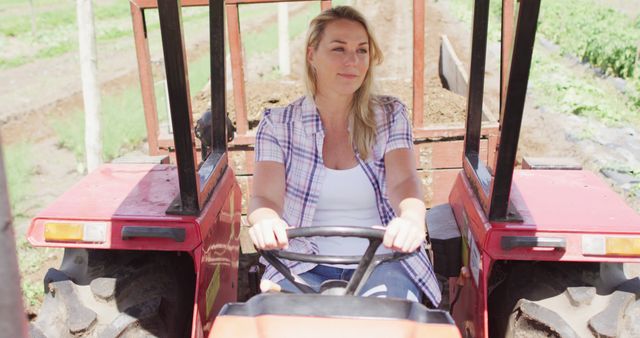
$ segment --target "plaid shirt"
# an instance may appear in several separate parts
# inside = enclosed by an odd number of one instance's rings
[[[286,187],[282,218],[291,226],[296,227],[311,226],[321,187],[325,174],[322,155],[324,132],[319,114],[312,98],[303,97],[283,108],[266,109],[258,127],[256,139],[255,161],[274,161],[284,164]],[[375,111],[378,126],[375,145],[369,160],[365,161],[356,155],[357,160],[369,179],[375,191],[377,208],[383,225],[388,224],[395,214],[386,194],[386,188],[384,157],[386,152],[401,148],[412,148],[413,144],[410,123],[408,119],[405,106],[397,98],[386,96],[378,96]],[[432,266],[423,249],[402,261],[403,266],[414,281],[421,288],[432,304],[436,306],[440,303],[441,295]],[[289,251],[318,254],[318,249],[313,241],[305,238],[290,239]],[[290,267],[292,272],[298,274],[311,270],[317,264],[296,262],[284,262]],[[277,282],[284,277],[268,264],[263,278]]]

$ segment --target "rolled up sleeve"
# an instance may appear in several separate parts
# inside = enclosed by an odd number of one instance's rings
[[[284,163],[284,158],[283,151],[275,132],[274,127],[269,115],[270,111],[266,110],[258,126],[256,135],[255,156],[255,162],[264,161],[273,161],[281,163]]]

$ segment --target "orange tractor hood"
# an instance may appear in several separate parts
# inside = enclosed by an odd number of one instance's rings
[[[405,300],[370,297],[336,296],[313,294],[276,294],[259,294],[245,303],[232,303],[224,306],[214,323],[209,338],[287,338],[291,337],[320,338],[336,337],[399,338],[416,338],[420,337],[447,338],[460,337],[460,333],[447,312],[427,308],[423,305]]]

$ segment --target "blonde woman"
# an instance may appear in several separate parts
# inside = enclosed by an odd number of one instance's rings
[[[332,255],[363,255],[368,241],[361,239],[328,237],[308,239],[287,239],[286,227],[299,227],[341,225],[385,227],[384,244],[377,252],[416,252],[401,261],[382,264],[375,269],[359,295],[401,298],[419,301],[422,293],[434,307],[440,303],[440,293],[432,267],[422,247],[425,237],[425,208],[420,180],[417,176],[413,151],[411,129],[405,105],[393,97],[371,95],[373,78],[372,66],[382,63],[382,54],[363,16],[351,7],[341,6],[324,11],[311,22],[306,44],[306,83],[309,94],[280,109],[266,110],[258,128],[256,140],[256,158],[253,192],[249,208],[250,235],[255,246],[264,250],[280,248],[298,252]],[[299,262],[289,264],[290,269],[315,290],[327,279],[349,279],[356,266],[319,265]],[[268,264],[263,278],[279,284],[285,291],[297,292],[296,288]]]

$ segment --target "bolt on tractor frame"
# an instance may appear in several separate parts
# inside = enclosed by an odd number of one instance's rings
[[[434,244],[436,269],[449,278],[450,311],[464,337],[502,337],[547,335],[552,334],[562,337],[631,336],[638,333],[640,281],[635,275],[630,274],[624,263],[640,263],[640,217],[595,174],[581,170],[515,170],[516,157],[541,0],[520,0],[514,8],[513,2],[503,0],[502,53],[500,108],[500,132],[494,163],[487,163],[479,156],[480,116],[482,108],[489,7],[489,0],[474,0],[468,105],[462,170],[458,176],[449,196],[449,203],[429,209],[428,224]],[[515,11],[515,31],[511,32],[511,25]],[[439,261],[448,263],[447,267],[438,266]]]

